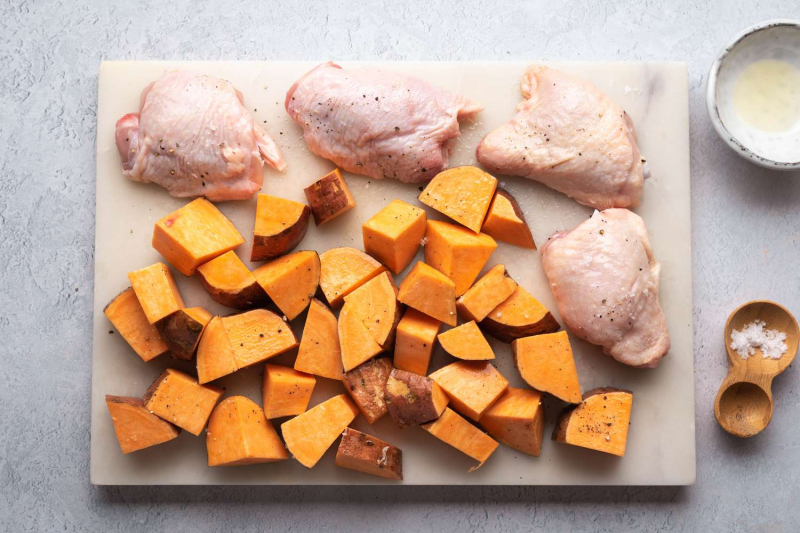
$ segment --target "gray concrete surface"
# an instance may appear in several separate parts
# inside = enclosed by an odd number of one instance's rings
[[[774,385],[777,406],[771,427],[757,438],[741,442],[721,432],[712,415],[712,401],[725,370],[721,332],[727,314],[742,300],[772,298],[800,314],[800,287],[796,279],[800,257],[800,176],[763,171],[743,162],[714,135],[704,108],[704,81],[712,57],[730,36],[751,23],[774,17],[800,17],[797,0],[632,2],[548,1],[522,2],[462,0],[458,2],[363,0],[359,2],[227,2],[177,0],[158,2],[1,0],[0,9],[0,355],[0,531],[313,531],[367,530],[396,531],[509,531],[539,528],[555,531],[799,531],[800,525],[797,491],[800,478],[800,426],[795,415],[800,403],[798,370],[788,370]],[[698,464],[697,486],[687,488],[301,488],[93,488],[88,483],[90,375],[94,222],[94,153],[97,67],[102,59],[478,59],[685,60],[690,65],[693,235],[694,295]]]

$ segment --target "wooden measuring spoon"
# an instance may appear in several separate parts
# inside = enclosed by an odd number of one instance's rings
[[[765,429],[770,422],[773,410],[773,398],[771,390],[771,384],[775,376],[781,373],[793,360],[797,351],[800,332],[797,322],[790,312],[779,304],[769,301],[751,301],[737,308],[729,317],[725,327],[724,338],[729,364],[728,373],[720,388],[716,398],[714,409],[716,418],[721,427],[731,434],[741,437],[751,437]],[[778,359],[764,358],[762,352],[758,347],[754,354],[745,359],[731,348],[731,333],[756,320],[765,322],[765,329],[776,329],[786,334],[787,352]]]

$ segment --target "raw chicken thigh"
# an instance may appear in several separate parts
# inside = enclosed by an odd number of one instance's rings
[[[236,200],[249,198],[261,189],[263,161],[281,171],[286,164],[275,142],[254,120],[244,107],[242,95],[226,80],[180,71],[169,71],[145,88],[141,96],[139,113],[125,115],[116,123],[116,142],[122,161],[124,175],[133,181],[154,182],[167,189],[172,196],[181,197],[203,196],[212,201]]]
[[[371,68],[345,69],[330,62],[318,66],[296,81],[287,93],[285,106],[289,116],[303,128],[305,141],[313,153],[331,160],[345,170],[377,179],[390,178],[413,183],[427,181],[447,167],[451,143],[459,134],[458,120],[475,115],[482,107],[463,96],[451,93],[412,76]]]
[[[655,367],[671,346],[665,318],[658,299],[660,266],[653,256],[644,222],[639,216],[625,209],[609,209],[602,212],[595,211],[592,217],[571,231],[555,233],[541,249],[543,266],[550,283],[562,318],[567,328],[580,338],[603,347],[604,352],[625,364],[637,367]]]
[[[477,160],[491,171],[506,175],[521,176],[538,181],[573,198],[580,203],[600,209],[637,206],[640,202],[644,177],[643,164],[637,145],[633,124],[625,111],[592,84],[547,67],[535,66],[526,71],[521,84],[522,94],[527,99],[518,106],[518,114],[508,122],[486,135],[476,150]]]

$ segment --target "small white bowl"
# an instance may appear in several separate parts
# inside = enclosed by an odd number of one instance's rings
[[[761,59],[780,59],[800,70],[800,21],[778,19],[764,22],[753,26],[740,33],[719,54],[711,66],[707,83],[707,105],[712,124],[722,139],[739,155],[763,167],[781,170],[800,170],[800,120],[790,129],[778,132],[767,132],[757,129],[741,119],[734,107],[733,90],[741,72],[750,64]]]

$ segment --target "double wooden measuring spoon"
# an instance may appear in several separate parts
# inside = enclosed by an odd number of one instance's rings
[[[720,388],[716,398],[714,409],[717,420],[723,429],[732,434],[741,437],[751,437],[763,431],[770,422],[773,411],[773,400],[771,385],[774,378],[789,366],[796,354],[800,337],[797,321],[788,310],[776,303],[768,301],[752,301],[741,306],[729,316],[725,329],[725,343],[729,365],[728,373]],[[773,329],[786,333],[787,351],[778,359],[764,357],[759,347],[746,359],[740,356],[731,346],[731,333],[735,330],[740,330],[755,320],[763,321],[766,329]]]

